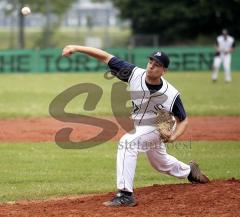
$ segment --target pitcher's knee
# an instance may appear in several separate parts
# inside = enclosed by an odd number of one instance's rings
[[[166,171],[166,169],[167,169],[169,165],[169,161],[166,156],[164,156],[164,155],[156,159],[154,158],[149,157],[150,164],[157,170],[160,171]]]

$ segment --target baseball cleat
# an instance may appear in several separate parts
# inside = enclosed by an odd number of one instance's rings
[[[202,184],[210,182],[209,178],[201,172],[201,171],[197,163],[193,161],[189,162],[189,164],[191,169],[190,173],[187,178],[188,178],[188,180],[192,183],[196,184],[197,183],[202,183]]]
[[[110,207],[128,206],[132,207],[136,205],[137,205],[137,203],[134,197],[132,196],[134,195],[129,196],[121,192],[118,192],[114,198],[112,200],[104,202],[103,205]]]

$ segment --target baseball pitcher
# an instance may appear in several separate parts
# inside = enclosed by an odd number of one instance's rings
[[[206,183],[210,181],[200,170],[197,164],[193,161],[188,164],[182,162],[167,153],[165,142],[173,142],[185,131],[188,121],[186,113],[180,97],[179,91],[166,80],[162,77],[167,71],[170,61],[168,55],[161,51],[154,52],[148,57],[148,61],[146,69],[140,68],[132,64],[118,58],[102,50],[96,48],[74,45],[68,45],[63,49],[62,56],[69,56],[77,51],[91,56],[107,64],[111,70],[111,73],[124,82],[128,82],[133,106],[132,119],[134,122],[135,129],[125,134],[120,140],[118,144],[117,157],[117,187],[118,191],[114,198],[104,203],[105,206],[115,207],[120,206],[135,206],[137,203],[133,193],[133,184],[138,154],[142,152],[146,153],[149,161],[153,167],[159,172],[179,178],[186,178],[193,183]]]

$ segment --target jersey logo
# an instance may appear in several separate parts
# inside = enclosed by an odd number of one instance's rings
[[[157,104],[155,105],[154,106],[155,110],[158,111],[162,110],[164,107],[162,104]]]
[[[133,109],[133,113],[137,113],[138,112],[140,108],[132,101]]]

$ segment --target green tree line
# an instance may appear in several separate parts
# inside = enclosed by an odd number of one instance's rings
[[[115,6],[120,9],[122,18],[130,20],[133,33],[138,34],[157,34],[161,42],[165,44],[168,43],[178,42],[182,41],[183,42],[195,40],[200,36],[212,38],[219,34],[223,28],[227,28],[232,35],[237,38],[240,36],[240,21],[239,17],[240,5],[240,0],[150,0],[112,0]]]

